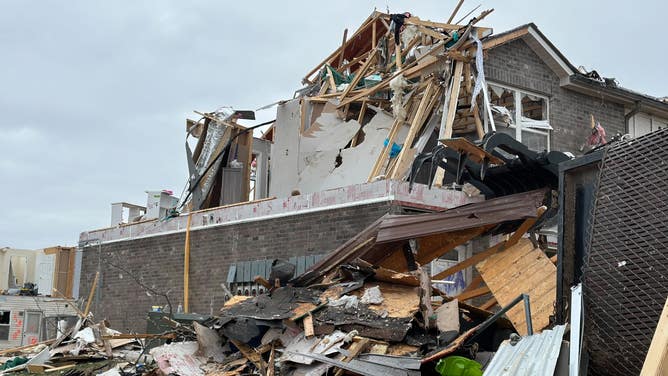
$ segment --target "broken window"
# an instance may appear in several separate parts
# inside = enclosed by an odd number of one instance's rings
[[[526,92],[521,90],[494,84],[489,84],[490,102],[497,132],[508,134],[526,145],[531,149],[536,151],[549,150],[549,133],[552,129],[549,123],[549,103],[548,98],[540,95]]]
[[[10,311],[0,311],[0,341],[6,341],[9,339],[10,323]]]

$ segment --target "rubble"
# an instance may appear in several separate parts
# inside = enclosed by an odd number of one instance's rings
[[[165,317],[172,329],[160,334],[121,333],[110,328],[110,323],[93,320],[90,307],[98,276],[76,325],[47,343],[0,352],[14,357],[6,360],[2,375],[40,368],[44,372],[66,371],[68,375],[343,375],[398,375],[439,374],[500,375],[523,363],[550,375],[558,367],[566,325],[556,325],[554,308],[557,285],[557,259],[548,255],[534,234],[557,212],[553,189],[558,188],[559,163],[571,158],[562,152],[533,151],[504,133],[483,133],[483,119],[492,130],[513,120],[507,108],[491,104],[486,90],[481,39],[491,34],[491,29],[475,26],[493,10],[484,11],[464,24],[450,24],[457,9],[446,23],[427,21],[409,14],[373,13],[341,46],[304,77],[304,86],[291,100],[278,103],[277,120],[251,127],[240,126],[239,119],[255,120],[254,112],[225,108],[209,113],[199,113],[201,120],[187,122],[187,138],[197,139],[194,149],[186,142],[190,175],[186,194],[180,204],[190,212],[239,202],[239,197],[250,197],[251,166],[254,128],[272,123],[264,138],[273,140],[272,163],[275,170],[271,191],[285,196],[316,192],[343,185],[386,179],[403,180],[435,187],[451,185],[481,197],[476,202],[440,212],[416,214],[386,214],[325,256],[303,273],[287,260],[273,259],[270,272],[249,279],[265,288],[247,296],[235,296],[223,285],[229,298],[216,314],[187,326]],[[438,272],[429,269],[431,263],[473,240],[485,238],[487,244]],[[458,294],[448,294],[438,287],[452,282],[447,279],[467,269],[473,274]],[[188,313],[188,273],[191,215],[186,226],[185,306]],[[547,120],[524,119],[535,129],[552,129]],[[167,342],[156,347],[155,339]]]

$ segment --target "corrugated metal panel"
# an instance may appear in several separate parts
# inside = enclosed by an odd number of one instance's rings
[[[22,345],[24,317],[26,311],[35,311],[42,312],[42,320],[46,317],[65,316],[76,316],[77,312],[74,310],[69,302],[63,299],[53,298],[41,296],[32,297],[26,296],[18,296],[0,295],[0,310],[5,311],[10,311],[10,332],[8,341],[0,340],[0,349],[17,347]]]
[[[508,341],[503,342],[497,351],[494,357],[485,370],[483,376],[501,376],[505,375],[520,376],[553,376],[558,357],[560,353],[561,345],[566,325],[556,326],[551,330],[546,330],[539,334],[531,336],[524,337],[514,346]]]

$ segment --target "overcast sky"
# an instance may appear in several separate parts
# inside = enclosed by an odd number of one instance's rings
[[[111,202],[122,201],[145,204],[145,189],[171,189],[180,194],[188,176],[183,141],[186,117],[195,117],[193,110],[210,111],[225,105],[249,110],[291,96],[305,74],[340,44],[344,27],[352,32],[374,10],[409,11],[425,20],[445,21],[457,1],[280,1],[264,2],[242,1],[56,1],[0,0],[0,194],[4,201],[0,222],[0,247],[39,248],[56,245],[76,245],[80,231],[109,226]],[[482,24],[500,32],[532,20],[575,66],[582,65],[605,76],[617,78],[623,86],[657,96],[668,95],[664,22],[668,7],[664,1],[483,1],[481,9],[496,8]],[[481,2],[467,0],[459,13],[463,15]],[[273,109],[257,115],[262,119],[273,119]]]

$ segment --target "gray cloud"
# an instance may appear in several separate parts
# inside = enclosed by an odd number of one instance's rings
[[[60,244],[75,245],[80,231],[108,226],[110,201],[145,202],[144,190],[165,188],[180,192],[188,176],[183,147],[185,117],[193,117],[192,110],[211,110],[225,105],[251,109],[291,96],[304,74],[339,45],[344,27],[351,32],[376,8],[396,12],[408,10],[424,19],[445,20],[457,1],[410,1],[372,2],[347,0],[331,3],[304,1],[287,2],[155,1],[17,1],[0,2],[0,150],[0,193],[5,200],[0,221],[0,246],[36,248]],[[667,80],[662,71],[667,52],[660,46],[663,39],[662,20],[668,9],[664,2],[565,1],[557,3],[525,1],[487,1],[482,8],[497,8],[484,23],[499,32],[533,20],[574,64],[598,69],[601,74],[618,78],[624,86],[655,95],[668,95]],[[273,117],[271,110],[258,114],[263,120]],[[479,3],[466,1],[463,13]]]

